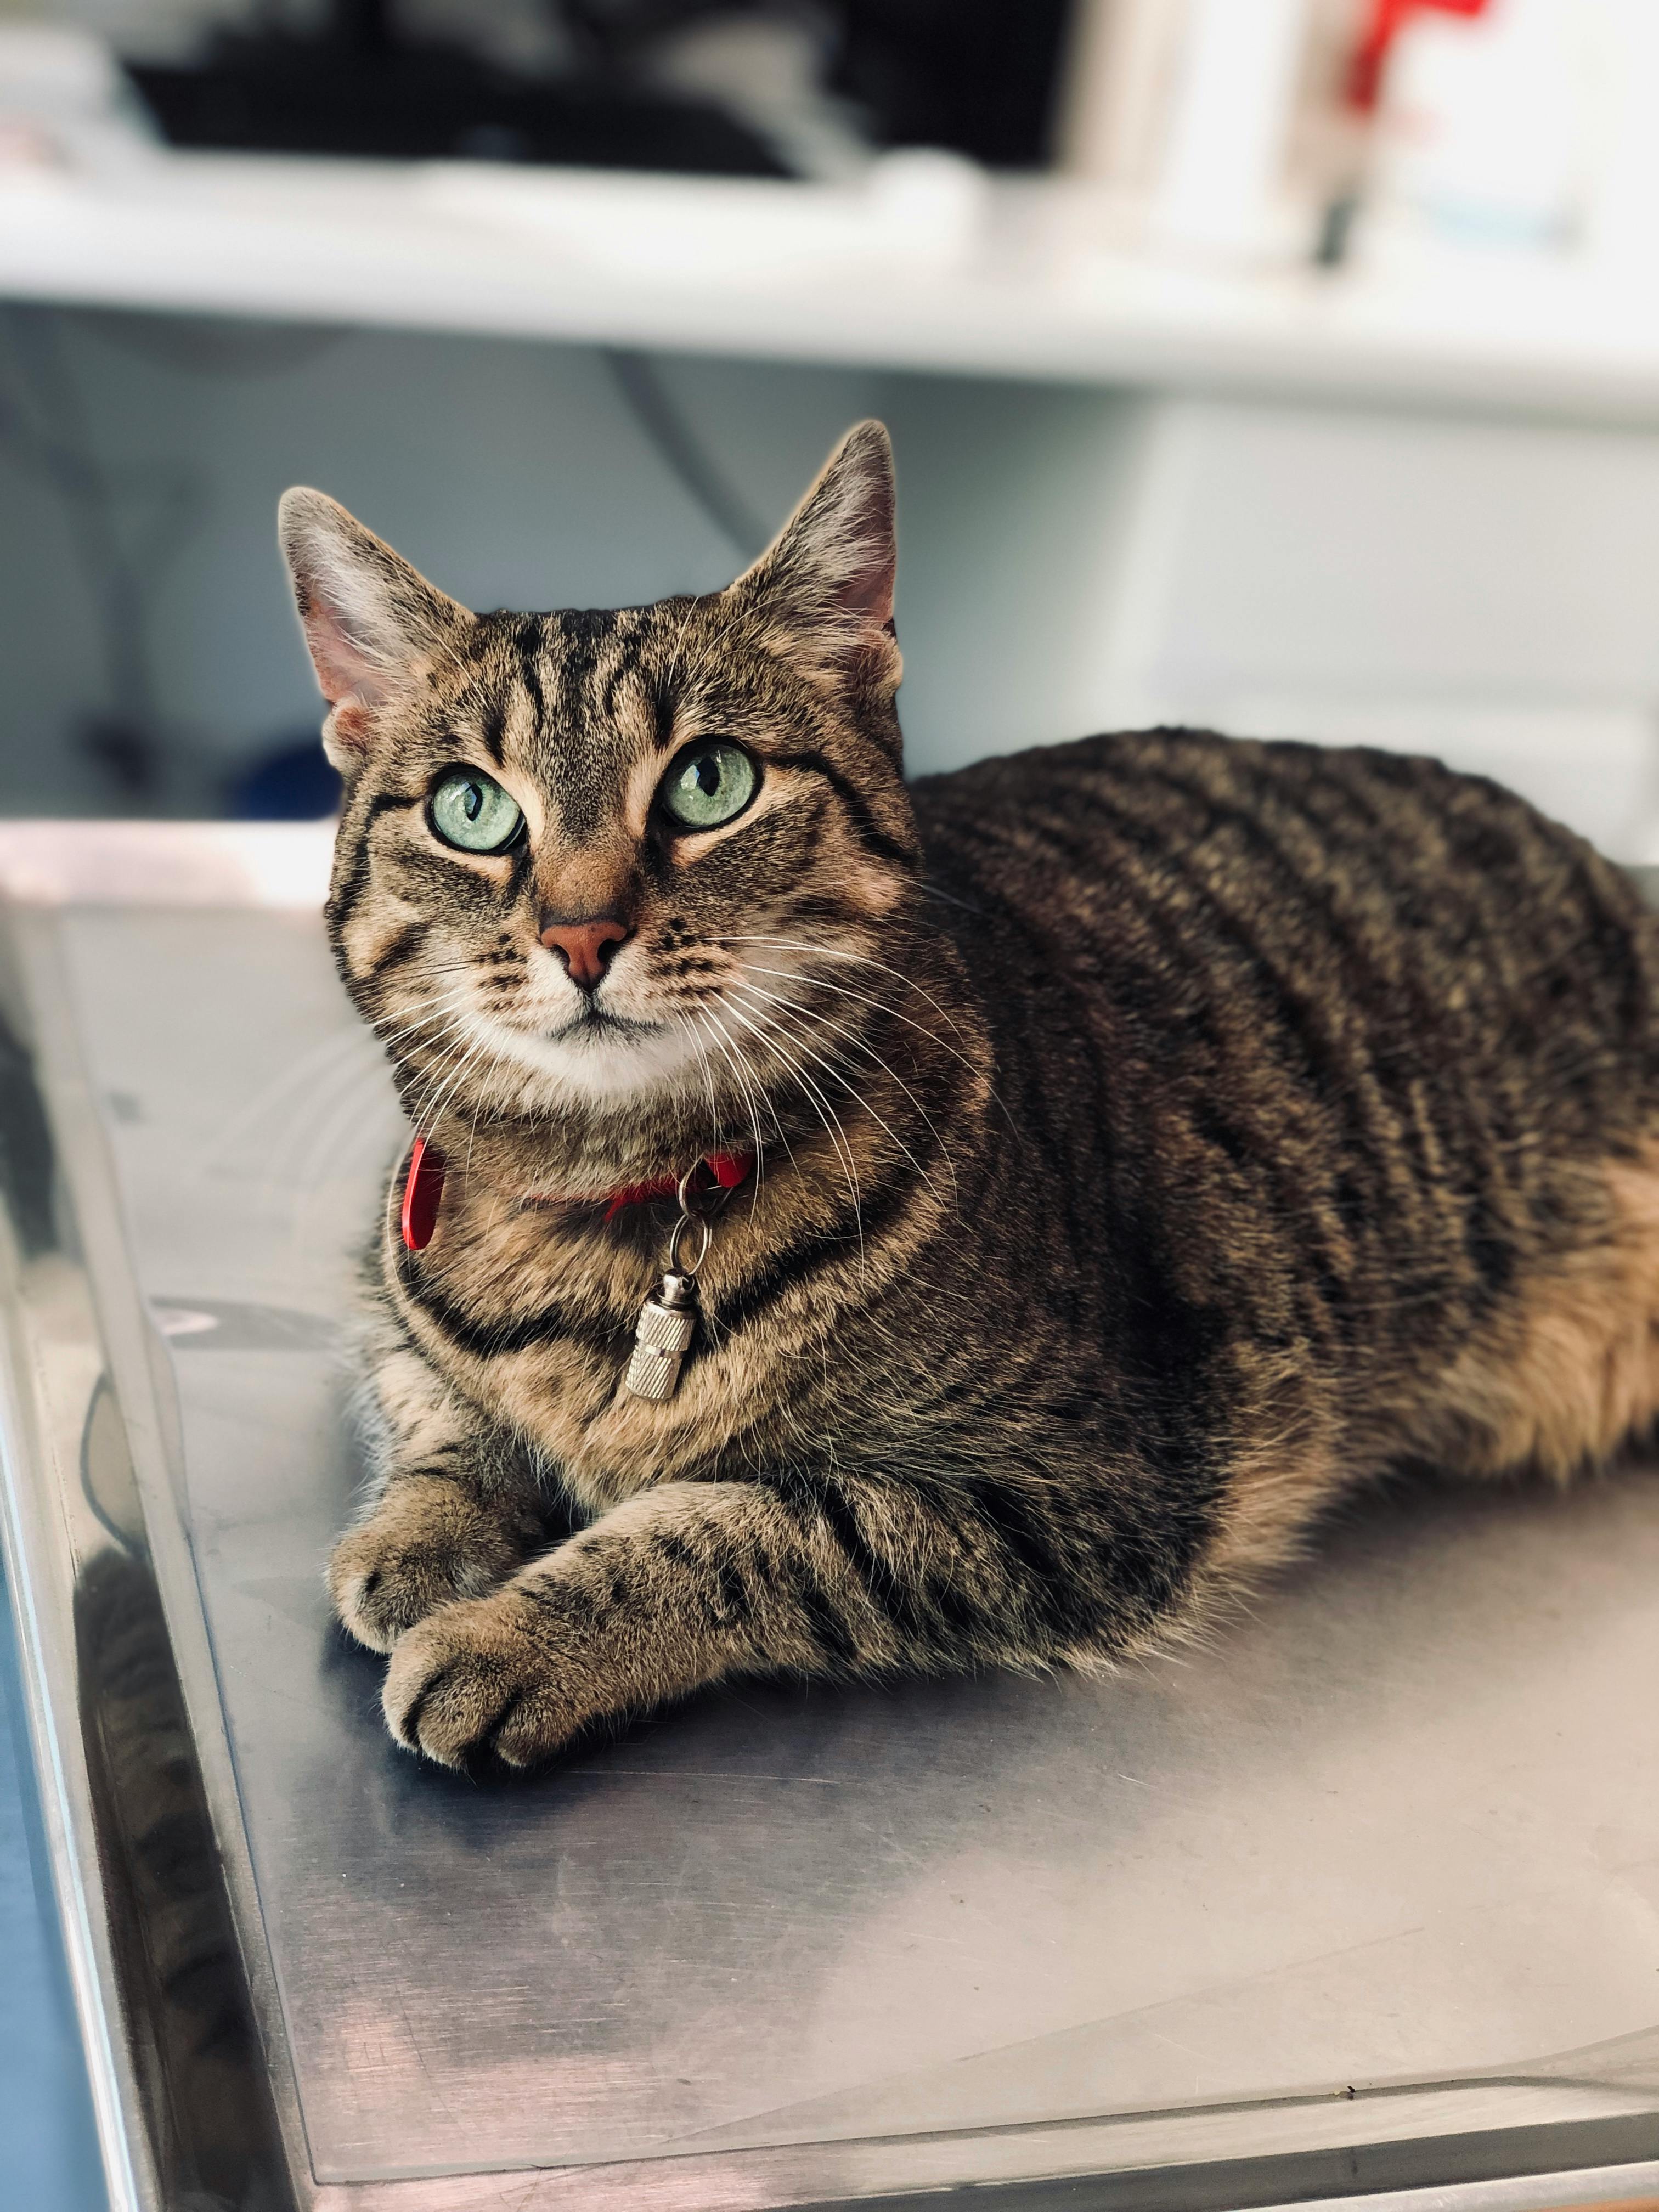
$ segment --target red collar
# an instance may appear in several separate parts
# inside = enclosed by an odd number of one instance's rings
[[[411,1253],[424,1249],[434,1232],[442,1194],[447,1164],[444,1155],[430,1140],[417,1135],[410,1147],[400,1211],[400,1229],[404,1244]],[[625,1208],[674,1195],[682,1177],[672,1172],[642,1182],[625,1186],[591,1202],[604,1205],[606,1223]],[[752,1154],[720,1151],[705,1156],[702,1162],[720,1189],[728,1191],[741,1186],[754,1163]],[[543,1200],[556,1197],[556,1194],[538,1194]]]
[[[627,1207],[675,1195],[683,1177],[672,1172],[640,1183],[622,1187],[604,1200],[606,1223]],[[752,1164],[752,1154],[721,1151],[705,1155],[700,1164],[708,1170],[717,1188],[726,1192],[737,1188],[745,1181]]]

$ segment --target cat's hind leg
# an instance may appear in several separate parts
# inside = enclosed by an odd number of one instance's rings
[[[1425,1407],[1417,1452],[1450,1472],[1475,1476],[1536,1474],[1563,1482],[1611,1460],[1628,1444],[1650,1440],[1659,1419],[1659,1132],[1644,1146],[1585,1169],[1577,1240],[1533,1267],[1487,1326],[1454,1363]]]
[[[492,1591],[560,1530],[523,1452],[448,1386],[415,1346],[387,1327],[370,1340],[364,1367],[372,1474],[363,1511],[335,1546],[327,1576],[336,1613],[349,1634],[373,1650],[388,1652],[404,1632],[442,1605]]]

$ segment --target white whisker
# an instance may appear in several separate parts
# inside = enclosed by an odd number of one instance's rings
[[[948,1054],[978,1080],[985,1073],[958,1049],[930,1029],[892,1006],[878,996],[835,983],[802,969],[783,970],[744,962],[744,975],[763,975],[816,990],[823,991],[872,1006],[887,1018],[917,1032]],[[994,1085],[987,1092],[1013,1130],[1013,1119]]]
[[[839,1119],[830,1103],[808,1074],[781,1045],[768,1038],[757,1023],[739,1007],[726,1000],[727,1009],[756,1034],[789,1068],[822,1122],[841,1163],[853,1206],[861,1267],[865,1261],[860,1190],[855,1160]]]
[[[960,1027],[952,1017],[924,988],[895,967],[870,957],[831,945],[768,937],[736,935],[710,938],[708,942],[720,944],[752,944],[807,952],[817,957],[834,958],[866,966],[891,976],[922,998],[954,1030]]]
[[[819,1026],[830,1028],[862,1054],[897,1085],[928,1132],[951,1176],[953,1187],[952,1206],[959,1204],[960,1195],[956,1169],[948,1147],[929,1114],[909,1085],[862,1036],[845,1024],[830,1019],[797,1002],[750,983],[734,987],[775,1006],[794,1012]],[[861,1094],[854,1091],[866,1109],[888,1133],[932,1189],[932,1179],[884,1119]]]
[[[795,1158],[775,1105],[756,1082],[732,1042],[726,1037],[715,1016],[704,1009],[698,1009],[697,1018],[707,1022],[710,1038],[732,1071],[738,1093],[748,1112],[755,1142],[756,1174],[754,1192],[751,1196],[751,1213],[758,1205],[763,1172],[764,1149],[758,1109],[761,1103],[766,1105],[786,1153],[793,1166]]]
[[[757,1017],[778,1034],[787,1036],[791,1043],[807,1054],[834,1080],[837,1082],[884,1132],[941,1205],[946,1203],[933,1177],[889,1122],[846,1074],[797,1034],[772,1016],[763,1013]]]

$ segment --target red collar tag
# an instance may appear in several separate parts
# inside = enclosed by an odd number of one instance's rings
[[[403,1243],[410,1252],[423,1251],[434,1233],[443,1191],[447,1163],[443,1153],[433,1144],[417,1134],[410,1148],[401,1204],[400,1228]],[[617,1190],[604,1200],[607,1224],[626,1207],[675,1195],[682,1178],[672,1174]],[[751,1155],[720,1151],[707,1156],[702,1163],[719,1190],[732,1191],[745,1182],[753,1163]]]
[[[441,1151],[418,1134],[412,1142],[402,1201],[400,1224],[403,1243],[410,1252],[420,1252],[429,1243],[436,1225],[445,1178],[446,1161]]]

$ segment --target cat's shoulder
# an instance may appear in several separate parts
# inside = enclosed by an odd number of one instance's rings
[[[933,845],[971,824],[1055,822],[1128,804],[1137,822],[1190,830],[1194,812],[1236,817],[1271,813],[1316,799],[1321,810],[1360,816],[1376,830],[1413,835],[1425,816],[1489,814],[1542,821],[1525,801],[1486,777],[1455,770],[1434,757],[1364,746],[1330,746],[1297,738],[1231,738],[1205,728],[1162,724],[998,755],[954,770],[916,778],[909,787],[926,842]],[[1579,842],[1551,823],[1559,840]]]
[[[1300,741],[1234,738],[1205,728],[1160,724],[1148,728],[1102,733],[990,757],[957,769],[916,777],[909,787],[919,812],[927,817],[1011,801],[1039,805],[1050,797],[1063,801],[1082,788],[1151,775],[1196,776],[1208,782],[1272,767],[1282,773],[1318,775],[1321,763],[1333,757],[1327,748]]]
[[[925,843],[937,848],[971,825],[1039,823],[1111,807],[1115,798],[1133,796],[1137,813],[1185,798],[1248,809],[1271,787],[1340,778],[1346,757],[1310,742],[1229,738],[1210,730],[1177,725],[1096,735],[992,757],[954,770],[917,777],[909,787]]]

